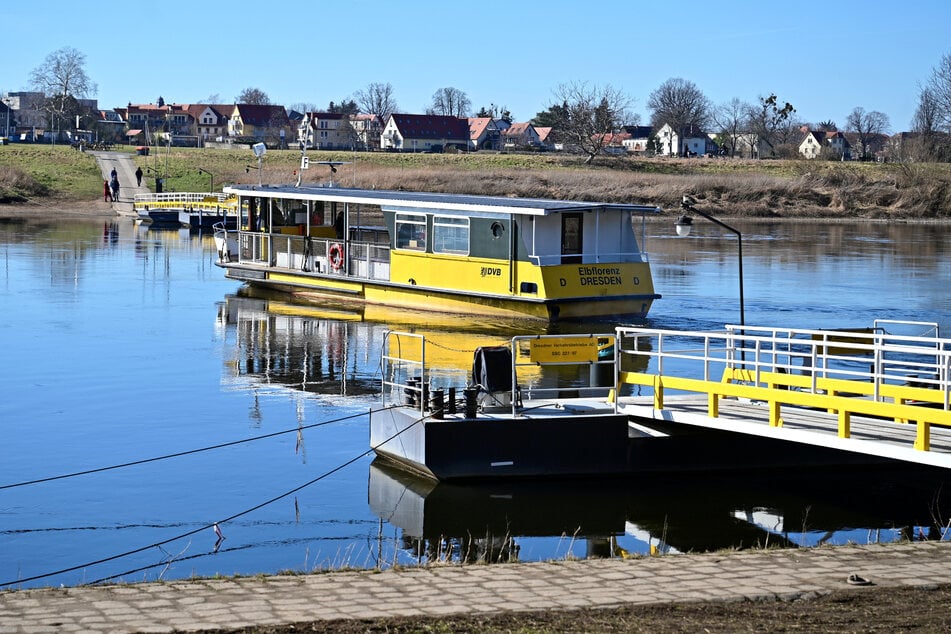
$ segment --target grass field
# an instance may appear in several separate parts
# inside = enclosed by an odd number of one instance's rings
[[[331,171],[318,161],[345,161],[333,178],[339,185],[384,189],[403,189],[649,204],[675,211],[684,192],[691,195],[709,212],[727,216],[919,218],[946,218],[951,216],[951,164],[913,164],[909,165],[796,160],[686,159],[605,157],[585,166],[582,157],[553,153],[531,154],[410,154],[313,151],[308,153],[311,165],[302,178],[305,184],[327,183]],[[165,191],[208,191],[213,181],[215,191],[230,183],[296,183],[301,153],[296,150],[269,150],[258,173],[257,160],[247,147],[233,149],[154,148],[150,156],[133,156],[146,172],[146,183],[154,187],[153,175],[166,176]],[[13,203],[42,198],[70,200],[96,199],[101,193],[102,180],[94,157],[68,147],[16,144],[0,147],[0,202]],[[118,149],[134,154],[133,146]]]

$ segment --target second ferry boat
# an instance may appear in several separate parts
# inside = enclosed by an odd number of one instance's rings
[[[343,188],[333,186],[233,185],[223,191],[238,198],[238,229],[216,233],[220,265],[229,278],[290,293],[297,301],[348,300],[386,306],[477,315],[517,316],[549,321],[623,315],[646,316],[656,295],[644,245],[646,216],[661,211],[657,207],[626,204]]]

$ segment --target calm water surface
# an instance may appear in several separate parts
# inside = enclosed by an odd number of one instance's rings
[[[904,470],[883,473],[785,474],[709,478],[661,477],[626,480],[492,485],[479,487],[437,486],[376,465],[367,453],[367,411],[376,405],[381,334],[389,326],[406,329],[398,317],[382,323],[336,312],[295,310],[272,298],[248,297],[215,266],[212,238],[178,231],[154,231],[110,220],[0,224],[0,349],[4,354],[0,431],[0,587],[73,585],[107,579],[130,581],[413,563],[430,558],[520,560],[684,551],[777,544],[796,547],[827,543],[888,541],[922,532],[951,518],[939,494],[941,477]],[[743,234],[747,324],[807,327],[867,326],[877,317],[935,322],[951,333],[949,228],[939,225],[737,223]],[[648,323],[662,328],[714,328],[739,321],[736,237],[698,219],[692,237],[676,239],[666,223],[649,226],[655,286],[665,297],[656,303]],[[432,324],[440,361],[464,375],[474,346],[501,341],[514,332],[534,331],[528,324],[492,322]],[[112,469],[107,467],[227,444],[217,449]],[[583,324],[559,329],[605,332],[604,324]]]

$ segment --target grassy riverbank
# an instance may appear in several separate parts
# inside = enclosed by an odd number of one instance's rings
[[[340,185],[385,189],[404,189],[656,204],[673,213],[678,210],[681,194],[688,193],[698,200],[706,211],[725,216],[938,219],[951,218],[951,164],[914,164],[908,165],[795,160],[785,161],[758,161],[719,159],[637,159],[607,156],[586,167],[581,158],[552,153],[535,155],[482,153],[464,154],[411,154],[324,152],[309,152],[311,167],[304,174],[303,183],[326,183],[330,169],[317,161],[347,161],[333,177]],[[12,145],[0,146],[0,204],[98,200],[103,182],[94,157],[66,146]],[[154,150],[151,156],[134,156],[146,172],[146,182],[154,187],[153,175],[167,176],[166,191],[205,191],[231,183],[283,183],[296,181],[300,157],[299,150],[268,151],[260,175],[253,154],[245,148],[229,150],[180,148]],[[128,145],[119,151],[133,152]]]

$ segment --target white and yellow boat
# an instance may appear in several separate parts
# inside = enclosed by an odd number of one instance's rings
[[[518,316],[550,321],[623,315],[645,316],[656,298],[647,256],[643,249],[645,216],[660,210],[652,206],[311,186],[234,185],[223,190],[238,199],[239,219],[237,231],[218,230],[219,263],[230,278],[291,293],[297,300],[320,301],[328,297],[376,305],[477,315]]]

